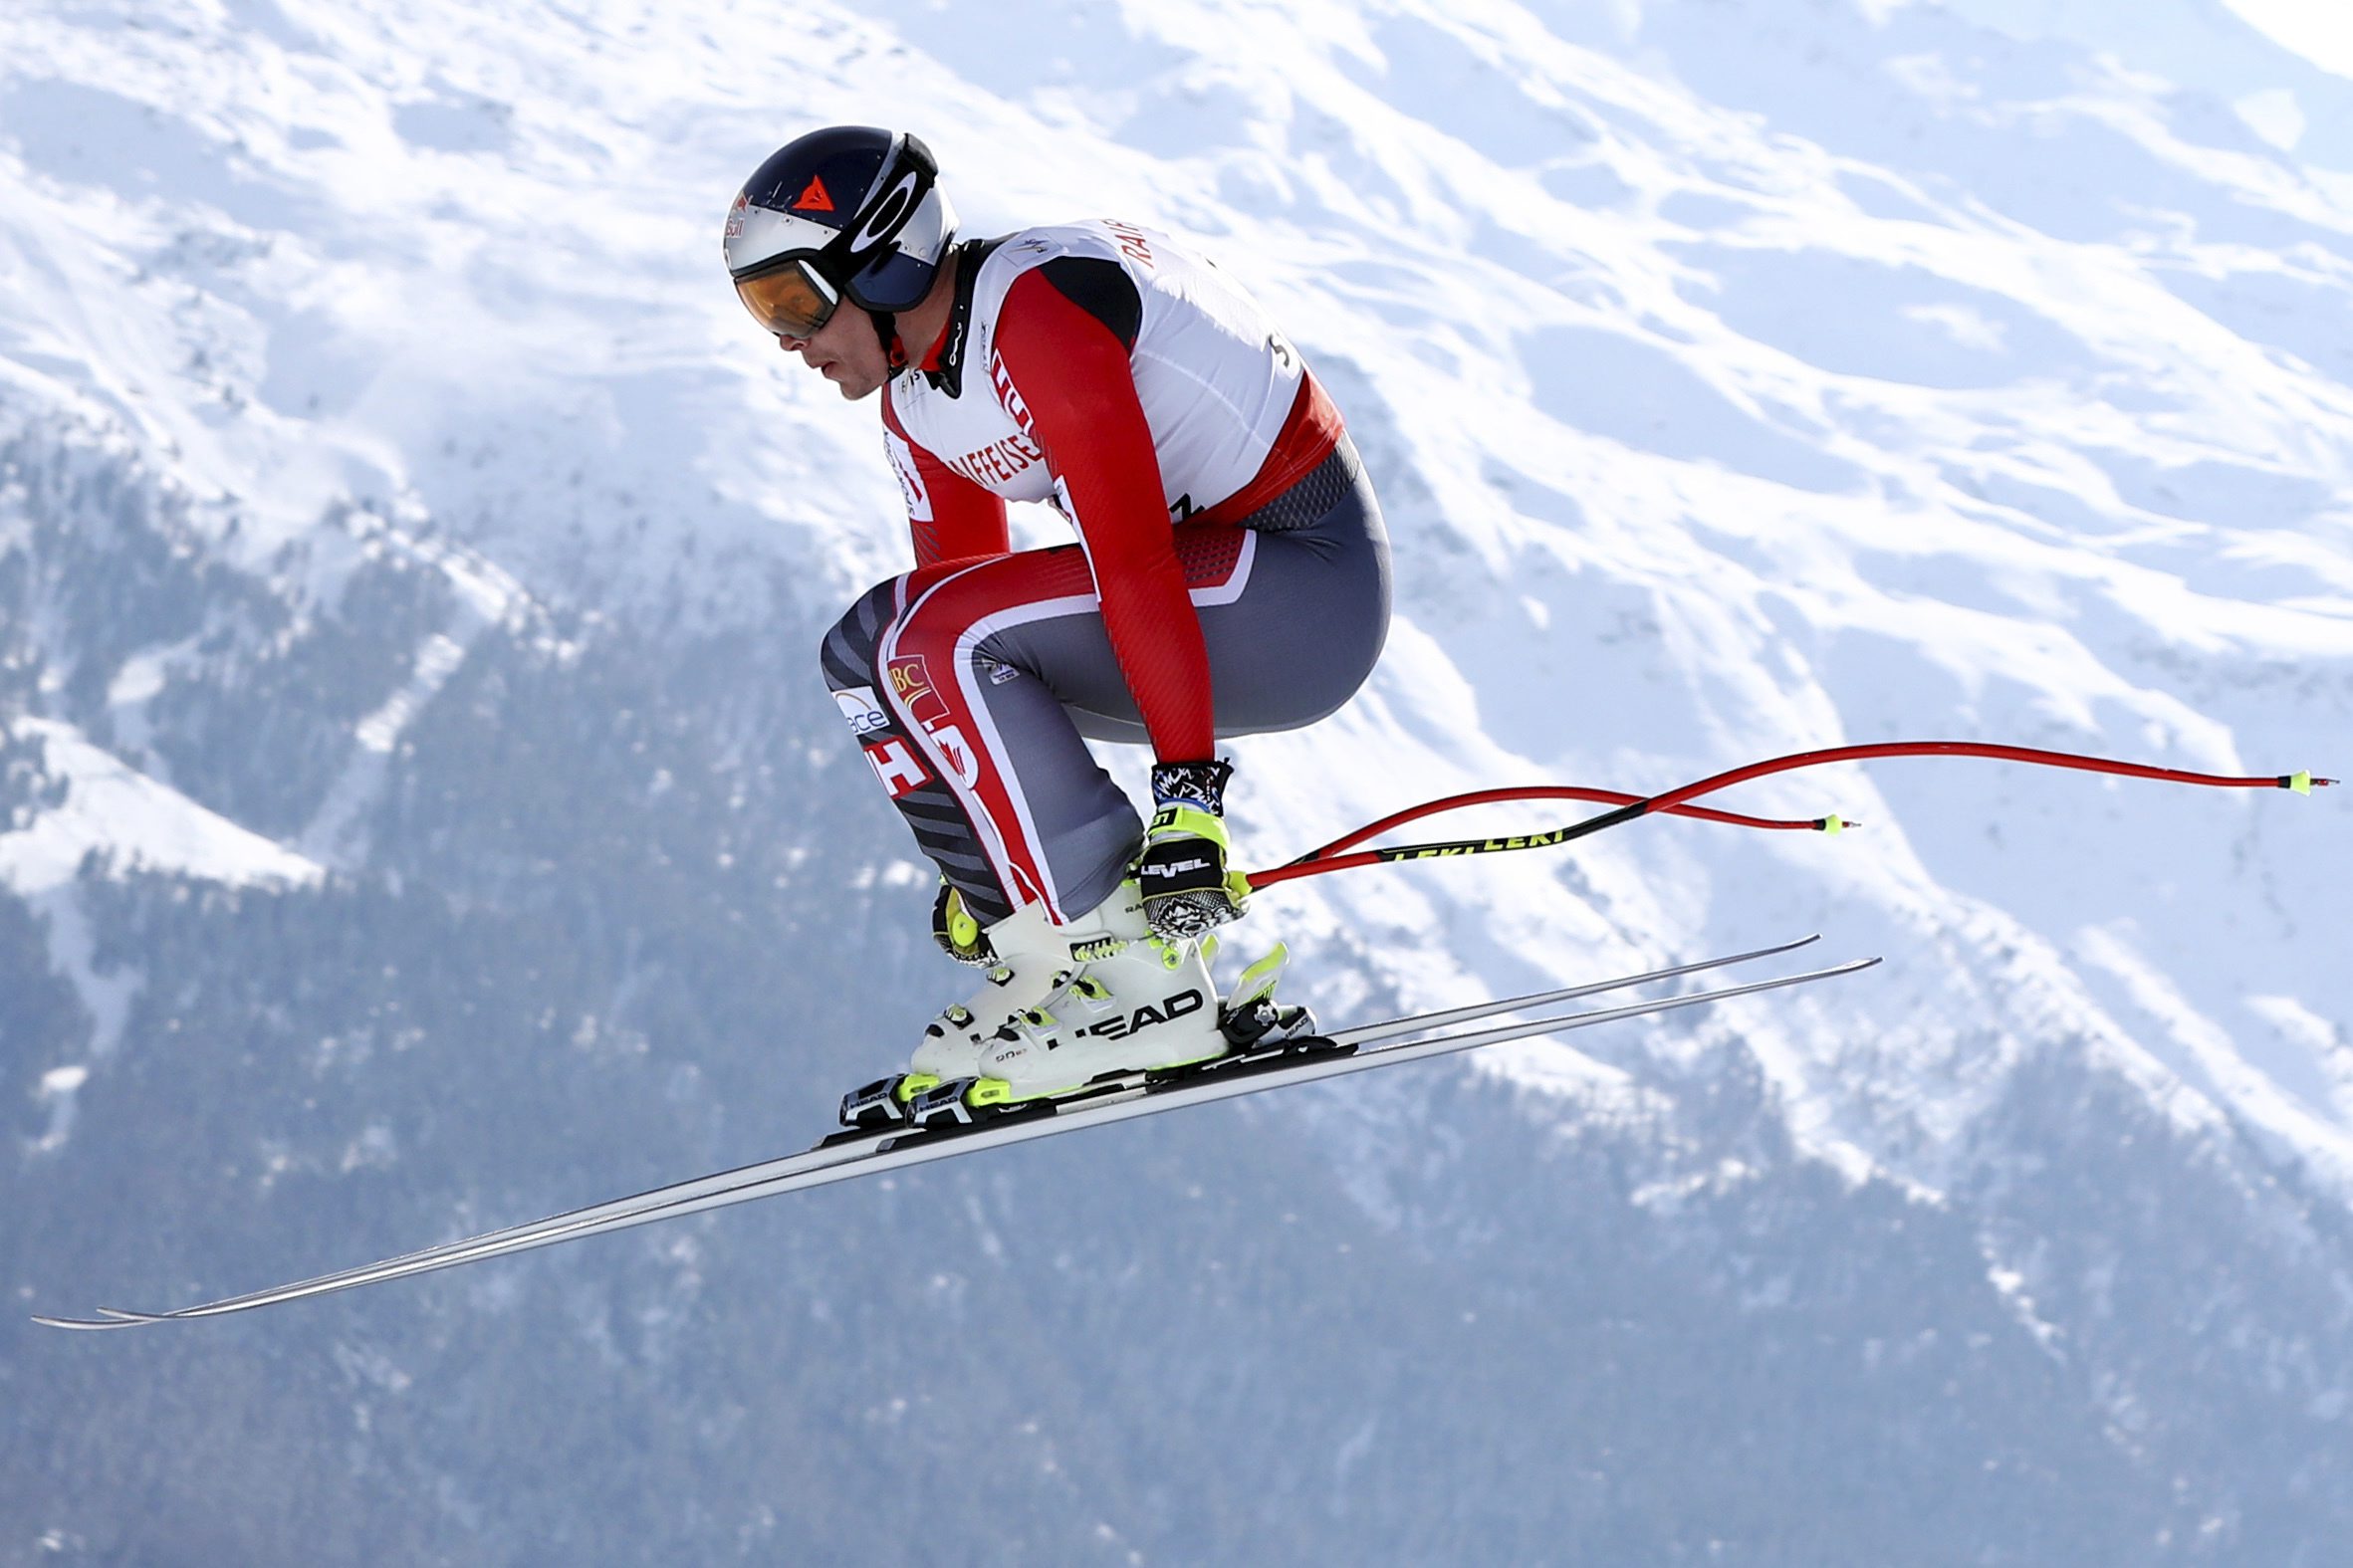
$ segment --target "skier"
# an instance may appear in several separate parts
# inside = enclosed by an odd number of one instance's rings
[[[740,297],[762,327],[852,401],[880,391],[884,442],[908,504],[915,566],[862,594],[822,642],[824,676],[880,782],[941,873],[933,935],[950,956],[988,972],[976,994],[935,1018],[890,1092],[900,1103],[941,1080],[981,1079],[1006,1103],[1061,1093],[1102,1074],[1186,1065],[1229,1049],[1204,939],[1240,913],[1221,810],[1233,767],[1213,754],[1218,737],[1300,728],[1335,711],[1365,680],[1385,642],[1390,602],[1388,550],[1379,508],[1334,404],[1261,309],[1215,266],[1159,231],[1110,220],[1070,222],[963,241],[931,151],[913,134],[840,125],[800,136],[766,159],[735,199],[725,226],[724,256]],[[1153,746],[1149,825],[1088,753],[1081,737]],[[1077,532],[1076,545],[1013,553],[1006,501],[1050,503]],[[1238,985],[1230,1006],[1264,1006],[1281,949]]]

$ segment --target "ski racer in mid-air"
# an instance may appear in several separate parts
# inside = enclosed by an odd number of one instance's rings
[[[1191,1064],[1229,1049],[1203,938],[1239,913],[1221,810],[1233,768],[1214,754],[1218,737],[1294,729],[1333,713],[1364,681],[1383,647],[1390,610],[1389,555],[1379,507],[1335,407],[1288,340],[1231,278],[1163,232],[1106,219],[962,240],[930,150],[914,135],[843,125],[803,134],[766,159],[733,201],[724,255],[739,295],[764,330],[852,400],[880,391],[884,438],[909,508],[915,567],[860,595],[823,641],[823,671],[869,764],[942,876],[933,933],[951,956],[987,971],[983,985],[932,1022],[891,1091],[900,1102],[941,1080],[982,1079],[1007,1103],[1059,1094],[1098,1076]],[[1089,754],[1082,736],[1153,747],[1149,825]],[[1077,544],[1021,553],[1010,550],[1006,501],[1047,501],[1075,529]],[[1259,1005],[1278,965],[1254,966],[1227,1006]]]

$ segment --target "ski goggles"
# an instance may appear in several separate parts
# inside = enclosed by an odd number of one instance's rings
[[[839,295],[815,270],[797,257],[772,262],[734,281],[740,299],[763,329],[775,336],[805,340],[822,329],[839,305]]]

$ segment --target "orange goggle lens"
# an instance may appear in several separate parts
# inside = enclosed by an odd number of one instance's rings
[[[798,260],[773,271],[735,281],[739,297],[762,327],[773,335],[802,338],[810,337],[825,324],[837,305],[837,299]]]

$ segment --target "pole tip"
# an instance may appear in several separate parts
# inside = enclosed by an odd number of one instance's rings
[[[2279,782],[2280,786],[2301,794],[2309,795],[2316,786],[2327,786],[2335,784],[2338,781],[2326,778],[2316,778],[2306,769],[2282,778]]]

